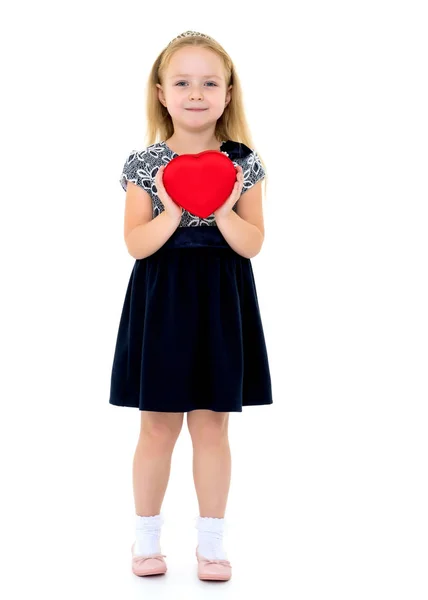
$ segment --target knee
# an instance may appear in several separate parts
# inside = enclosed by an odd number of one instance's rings
[[[150,440],[151,442],[160,446],[167,446],[175,443],[180,433],[182,426],[182,417],[170,418],[167,416],[163,417],[158,415],[154,416],[142,417],[142,423],[140,436]]]
[[[214,445],[218,444],[228,438],[228,415],[217,414],[209,415],[206,417],[200,417],[195,414],[188,417],[188,427],[192,440],[193,444]]]

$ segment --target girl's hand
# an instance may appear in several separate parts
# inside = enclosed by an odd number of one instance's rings
[[[241,166],[237,165],[236,167],[237,173],[237,178],[232,192],[228,199],[213,213],[215,216],[216,220],[225,217],[229,214],[241,195],[243,184],[243,172]]]
[[[162,165],[159,169],[154,179],[157,191],[157,194],[161,201],[164,207],[166,212],[176,221],[180,222],[183,211],[183,208],[174,201],[168,194],[165,189],[163,182],[163,173],[166,165]]]

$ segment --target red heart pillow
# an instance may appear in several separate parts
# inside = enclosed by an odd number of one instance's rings
[[[233,190],[237,174],[234,164],[224,153],[214,150],[207,150],[196,154],[184,154],[174,157],[166,166],[163,173],[163,181],[165,189],[171,198],[184,209],[200,217],[205,218],[210,215],[222,205],[229,197]]]

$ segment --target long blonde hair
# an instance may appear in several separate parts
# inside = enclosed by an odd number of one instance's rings
[[[226,141],[233,140],[244,144],[253,149],[253,142],[245,114],[242,89],[235,67],[230,57],[220,44],[211,37],[200,35],[192,35],[190,36],[176,38],[165,47],[156,59],[152,67],[147,84],[147,94],[146,113],[147,121],[146,146],[152,145],[157,142],[169,139],[174,131],[172,119],[167,109],[159,100],[157,84],[162,84],[165,72],[174,53],[185,46],[196,46],[209,49],[216,53],[223,60],[227,88],[232,84],[231,99],[216,124],[215,135],[218,141]],[[266,173],[264,181],[264,190],[266,194],[267,176],[267,168],[257,149],[257,154]]]

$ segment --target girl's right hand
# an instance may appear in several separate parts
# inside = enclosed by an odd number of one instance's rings
[[[180,222],[183,211],[183,208],[174,201],[168,194],[165,189],[163,182],[163,173],[166,165],[162,165],[159,169],[154,179],[157,191],[157,194],[161,201],[164,207],[166,212],[176,221]]]

